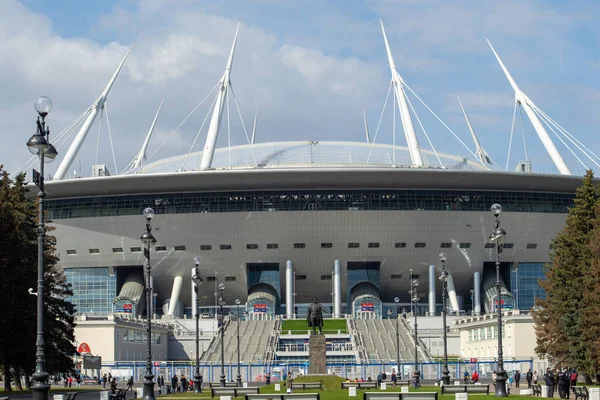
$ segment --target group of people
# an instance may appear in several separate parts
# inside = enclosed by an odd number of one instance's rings
[[[193,379],[188,380],[183,373],[180,378],[175,374],[171,379],[171,384],[173,392],[183,392],[192,391],[195,383]],[[200,381],[196,384],[202,384],[202,376],[200,376]],[[164,386],[164,378],[161,385]],[[159,387],[161,386],[159,383]]]
[[[548,397],[553,398],[556,390],[558,389],[559,397],[564,399],[569,398],[571,390],[576,385],[578,374],[575,369],[563,368],[557,368],[553,371],[548,367],[544,376],[544,380],[548,388]]]
[[[469,384],[469,383],[473,384],[478,382],[481,380],[477,371],[474,371],[471,375],[468,370],[465,370],[463,376],[463,380],[465,384]]]

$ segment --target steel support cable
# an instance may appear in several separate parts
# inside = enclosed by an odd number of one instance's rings
[[[107,106],[105,105],[104,107],[106,116],[106,120],[109,138],[114,165],[116,174],[118,170],[114,148],[109,120]]]
[[[520,105],[519,110],[520,117],[520,121],[522,133],[522,137],[524,146],[525,156],[526,160],[530,160],[529,155],[527,149],[526,139],[525,136],[523,120],[522,109],[522,105]]]
[[[554,126],[558,130],[578,144],[586,150],[589,154],[593,155],[596,159],[600,160],[600,157],[597,155],[580,141],[573,135],[571,134],[564,128],[554,120],[548,116],[545,112],[533,104],[531,106],[541,118],[542,117]],[[578,147],[588,158],[597,165],[599,165],[595,161],[591,159],[590,155],[589,155]]]
[[[392,106],[393,118],[393,138],[392,159],[392,165],[395,166],[395,160],[396,140],[396,108],[399,103],[399,100],[394,91],[394,105]]]
[[[380,116],[375,134],[371,142],[371,144],[368,156],[365,165],[368,165],[378,134],[382,120],[389,98],[390,93],[392,89],[393,81],[391,81],[388,90],[386,98]]]
[[[478,159],[477,158],[476,154],[472,152],[472,151],[448,126],[427,104],[406,84],[404,84],[409,90],[434,116],[457,140],[461,143],[474,158],[474,159]]]
[[[205,116],[205,117],[193,141],[181,167],[180,171],[183,171],[190,155],[199,137],[199,136],[203,129],[208,119],[208,117],[211,113],[215,107],[218,96],[215,96],[213,101]]]
[[[100,111],[100,118],[98,131],[97,140],[97,144],[95,156],[95,160],[94,164],[97,165],[98,163],[98,156],[100,143],[100,139],[102,124],[104,112],[104,107],[102,107]]]
[[[256,158],[253,150],[251,141],[246,128],[245,125],[235,94],[233,87],[232,87],[230,83],[230,87],[231,91],[237,111],[246,137],[248,142],[250,151],[255,165],[256,167],[257,163]]]
[[[229,168],[230,170],[232,166],[231,161],[231,144],[230,113],[230,99],[228,95],[228,89],[229,85],[227,85],[225,94],[227,103],[226,102],[227,123],[227,128],[228,150],[228,160]]]
[[[542,122],[547,126],[558,139],[569,151],[579,162],[587,171],[588,168],[587,166],[581,159],[573,150],[563,139],[554,129],[544,118],[542,118]],[[587,154],[581,150],[581,149],[576,143],[575,146],[587,156]],[[598,166],[598,164],[592,159],[588,155],[588,158]],[[539,116],[541,116],[542,115],[535,113]],[[569,139],[568,136],[567,139]]]
[[[414,108],[410,100],[407,95],[406,97],[407,101],[420,126],[424,133],[428,142],[432,149],[442,168],[446,168],[445,167],[438,154],[434,146],[421,121]]]
[[[519,101],[515,99],[515,103],[514,108],[510,134],[509,145],[507,154],[507,158],[505,170],[507,172],[509,163],[513,137],[514,132],[514,128],[516,116],[516,112],[519,102]]]
[[[220,82],[215,85],[215,86],[202,100],[186,117],[168,136],[149,157],[148,157],[146,162],[149,162],[152,158],[162,147],[179,129],[192,115],[203,103],[220,85]]]

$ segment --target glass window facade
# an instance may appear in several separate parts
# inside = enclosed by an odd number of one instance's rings
[[[276,291],[279,297],[281,297],[280,278],[279,264],[275,263],[249,263],[247,266],[247,275],[248,289],[259,283],[265,283],[271,285]]]
[[[538,281],[540,279],[544,279],[545,277],[544,271],[545,263],[518,263],[518,269],[511,271],[511,291],[514,296],[519,309],[524,310],[530,310],[535,304],[535,298],[546,299],[546,292],[539,286]]]
[[[106,315],[112,314],[113,310],[113,302],[116,296],[116,278],[114,274],[110,276],[108,267],[97,267],[93,268],[71,268],[65,269],[65,275],[68,282],[72,285],[73,295],[69,300],[75,305],[78,315],[83,314]]]
[[[341,210],[426,210],[449,211],[489,211],[489,205],[497,202],[502,204],[504,210],[510,212],[567,213],[569,207],[573,206],[574,194],[557,193],[451,190],[313,190],[311,191],[252,191],[152,194],[121,196],[103,196],[53,200],[46,200],[49,219],[60,219],[124,215],[138,215],[140,210],[150,206],[159,214],[187,213],[301,211],[308,210],[307,204],[312,204],[311,211]]]

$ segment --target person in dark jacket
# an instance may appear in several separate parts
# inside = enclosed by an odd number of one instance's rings
[[[531,370],[530,368],[526,374],[526,379],[528,384],[528,388],[531,388],[532,384],[533,374]]]
[[[518,388],[520,387],[519,383],[521,378],[521,375],[519,370],[517,370],[514,376],[515,383],[515,387]]]
[[[554,380],[554,375],[550,368],[547,368],[546,372],[544,375],[544,380],[548,388],[548,396],[549,398],[553,398],[555,381]]]

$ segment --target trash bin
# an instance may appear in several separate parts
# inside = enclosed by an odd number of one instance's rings
[[[100,400],[109,400],[109,393],[111,392],[107,391],[101,391],[100,394]]]
[[[134,389],[136,390],[136,398],[142,399],[143,397],[143,387],[138,388]]]

